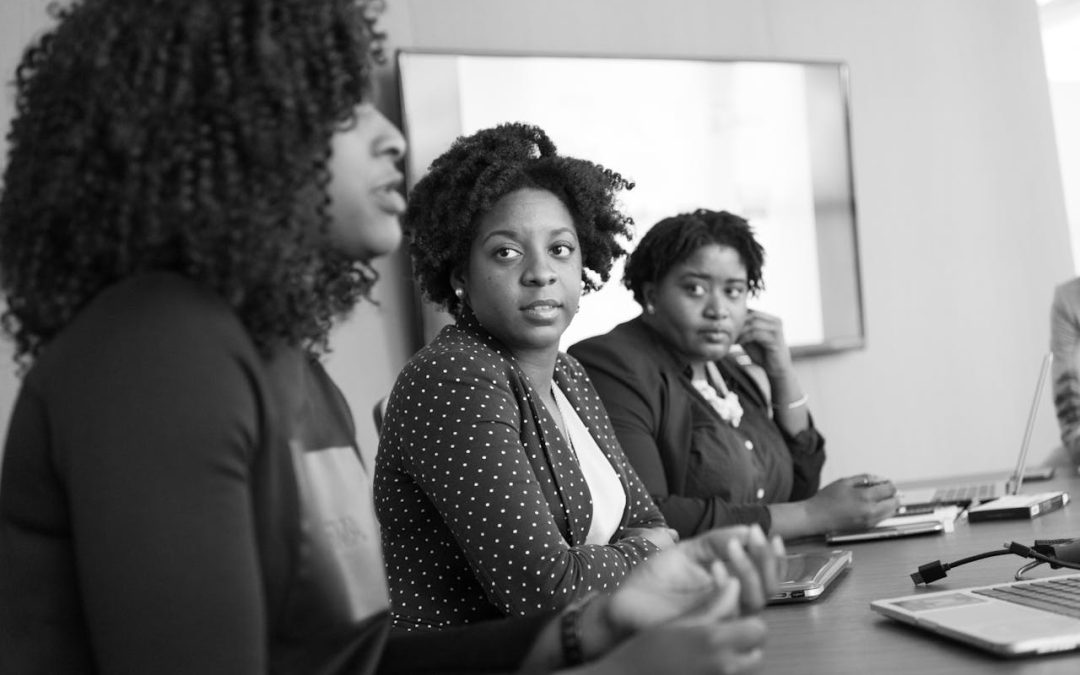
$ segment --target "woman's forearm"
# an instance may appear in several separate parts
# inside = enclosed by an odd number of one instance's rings
[[[793,369],[789,370],[777,375],[769,375],[770,386],[772,395],[773,420],[787,433],[794,436],[809,427],[808,398],[803,390]]]

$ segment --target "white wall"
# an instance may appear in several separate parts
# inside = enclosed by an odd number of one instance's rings
[[[1074,264],[1080,273],[1080,3],[1076,0],[1057,1],[1040,5],[1040,16],[1044,53],[1057,139],[1057,147],[1063,180],[1066,211],[1072,235],[1072,249]]]
[[[14,110],[14,91],[11,85],[16,67],[23,49],[36,33],[50,23],[45,12],[49,0],[1,0],[0,5],[0,165],[0,175],[7,163],[6,146],[6,136]],[[14,402],[19,382],[13,360],[13,343],[0,334],[0,439],[5,438],[11,408]],[[6,304],[0,298],[0,313],[6,309]],[[0,458],[3,452],[3,444],[0,442]]]
[[[828,478],[869,469],[900,479],[1011,466],[1020,441],[1041,358],[1049,345],[1048,308],[1054,283],[1070,276],[1072,268],[1035,3],[1031,0],[675,0],[662,3],[639,0],[392,0],[384,22],[395,46],[647,56],[657,55],[845,60],[851,68],[854,162],[868,345],[866,350],[800,362],[798,367],[829,445]],[[1042,456],[1057,442],[1048,395],[1044,396],[1032,452]]]
[[[673,0],[662,3],[638,0],[391,0],[383,23],[394,46],[649,56],[653,55],[845,60],[851,68],[854,162],[868,345],[866,350],[800,362],[798,366],[829,447],[828,478],[868,469],[899,479],[1010,466],[1019,442],[1040,359],[1048,344],[1048,307],[1053,285],[1073,273],[1035,5],[1032,0]],[[373,449],[372,404],[389,390],[397,371],[412,350],[411,293],[400,256],[381,265],[385,280],[376,291],[383,308],[365,305],[336,333],[329,367],[353,404],[361,445]],[[12,50],[37,24],[46,0],[4,0],[0,5],[0,76],[8,80],[15,64]],[[1044,454],[1057,440],[1047,397],[1035,436],[1034,453]],[[5,412],[15,380],[0,375],[0,406]],[[7,123],[9,108],[0,108],[0,122]]]

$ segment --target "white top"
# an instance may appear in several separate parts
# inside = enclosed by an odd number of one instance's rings
[[[605,545],[609,543],[621,524],[626,505],[626,494],[618,475],[569,401],[557,386],[553,385],[552,389],[556,403],[565,425],[569,441],[576,454],[592,498],[593,510],[591,524],[586,540],[587,544]]]

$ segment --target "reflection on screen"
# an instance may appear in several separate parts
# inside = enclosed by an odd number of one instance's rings
[[[787,575],[784,583],[807,583],[813,580],[821,570],[830,560],[830,551],[820,553],[810,553],[792,554],[787,556]]]

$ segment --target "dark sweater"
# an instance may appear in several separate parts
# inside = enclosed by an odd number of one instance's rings
[[[225,674],[286,673],[455,672],[467,657],[485,662],[461,670],[509,669],[521,659],[542,621],[492,627],[449,642],[388,641],[388,598],[368,479],[355,445],[350,414],[342,396],[318,363],[296,349],[284,349],[269,360],[260,356],[235,314],[221,300],[174,275],[154,274],[129,280],[103,292],[46,348],[26,376],[15,406],[6,444],[0,498],[0,673],[174,673]],[[501,650],[477,649],[493,639],[500,640]]]

